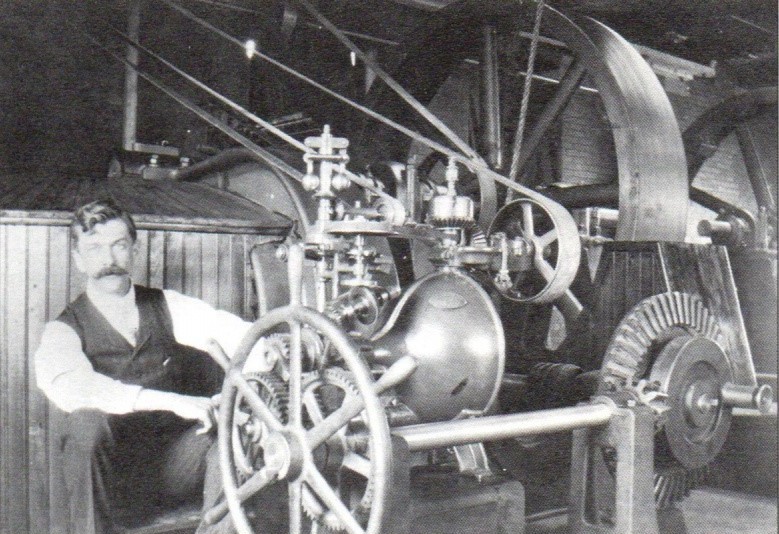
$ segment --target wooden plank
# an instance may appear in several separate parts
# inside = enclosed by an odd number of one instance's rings
[[[212,234],[201,234],[201,238],[202,242],[201,247],[201,270],[202,274],[201,287],[201,298],[209,304],[215,307],[219,307],[218,285],[219,269],[219,236]]]
[[[10,315],[7,305],[8,283],[8,271],[11,263],[3,260],[0,264],[0,355],[8,355],[8,322]],[[10,450],[6,434],[3,430],[0,434],[0,512],[10,509],[11,504],[7,489],[9,484],[7,472],[7,466],[10,459]],[[9,227],[0,225],[0,257],[5,258],[9,257],[8,237]],[[9,417],[9,409],[5,394],[0,396],[0,429],[7,428]],[[7,376],[9,359],[5,357],[0,357],[0,391],[6,391],[8,384]],[[0,513],[0,532],[4,534],[10,532],[9,518],[6,513]]]
[[[256,319],[257,311],[257,300],[256,289],[253,282],[250,258],[250,251],[255,241],[252,236],[243,236],[242,241],[243,242],[242,255],[240,259],[242,270],[244,293],[244,302],[243,306],[245,319],[253,321]]]
[[[30,531],[28,523],[27,436],[27,318],[26,309],[27,265],[25,260],[27,247],[27,227],[10,227],[7,234],[7,285],[3,300],[5,307],[3,315],[7,316],[7,344],[4,356],[4,379],[2,401],[5,405],[1,444],[2,458],[2,483],[3,495],[0,501],[5,532],[12,534]]]
[[[185,233],[183,236],[183,251],[184,293],[190,296],[200,298],[202,295],[202,264],[201,235],[194,233]]]
[[[57,437],[63,424],[63,413],[49,405],[48,417],[49,507],[49,534],[68,534],[67,518],[69,514],[62,463],[60,445]],[[65,227],[49,227],[48,282],[48,303],[47,320],[55,320],[70,301],[70,291],[68,277],[64,275],[69,271],[70,259],[70,242],[69,229]]]
[[[47,439],[47,398],[38,390],[31,356],[38,346],[48,312],[48,277],[49,233],[47,227],[35,226],[28,229],[27,266],[28,271],[27,290],[27,345],[23,361],[27,367],[28,417],[28,442],[29,520],[30,532],[49,532],[49,471]]]
[[[148,278],[147,282],[150,287],[163,288],[165,279],[165,265],[166,261],[165,250],[165,232],[157,231],[149,231],[148,236],[148,260],[149,264],[148,271]]]
[[[230,237],[226,235],[219,235],[218,240],[218,270],[217,274],[218,280],[218,309],[228,310],[232,310],[232,271],[230,267],[232,259],[231,252],[231,245],[232,241]]]
[[[148,236],[149,232],[144,230],[137,231],[137,239],[135,245],[134,263],[132,277],[134,283],[146,286],[149,286],[149,249]]]
[[[230,311],[246,319],[249,318],[244,307],[244,293],[245,295],[243,261],[244,257],[243,248],[244,245],[242,236],[231,236],[231,264],[230,266],[232,273],[231,277],[233,282],[232,293],[232,299]]]
[[[165,246],[164,263],[165,267],[164,274],[164,288],[184,292],[184,269],[183,246],[183,234],[179,232],[165,232]]]

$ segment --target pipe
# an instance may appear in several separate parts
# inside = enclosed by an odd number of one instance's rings
[[[186,167],[177,168],[170,171],[167,178],[178,181],[187,181],[192,182],[200,180],[211,174],[228,170],[237,165],[250,162],[260,162],[264,164],[267,163],[251,150],[241,147],[235,147],[226,149],[212,157]]]
[[[426,450],[437,448],[513,438],[539,434],[552,433],[607,424],[614,414],[614,408],[605,402],[597,401],[586,405],[506,415],[500,415],[460,420],[421,424],[392,429],[392,434],[402,438],[406,441],[411,452]]]
[[[483,54],[481,66],[482,75],[481,79],[482,85],[482,125],[484,123],[482,144],[487,154],[488,163],[495,169],[503,167],[503,153],[500,106],[497,43],[497,33],[494,26],[486,24],[483,29]]]

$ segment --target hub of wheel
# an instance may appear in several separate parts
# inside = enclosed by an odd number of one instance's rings
[[[714,459],[724,443],[730,425],[731,410],[720,398],[721,387],[731,379],[731,370],[724,352],[718,344],[702,336],[683,335],[670,340],[659,355],[652,368],[650,379],[659,383],[662,391],[668,396],[666,401],[670,408],[664,427],[665,438],[674,457],[688,469],[703,467]]]
[[[265,465],[270,471],[275,473],[279,479],[286,479],[293,480],[297,478],[303,470],[304,462],[304,447],[300,440],[295,434],[288,432],[272,432],[263,440],[263,458]]]

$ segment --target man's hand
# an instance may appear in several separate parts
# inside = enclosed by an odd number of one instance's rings
[[[146,411],[163,410],[172,412],[184,419],[201,421],[202,427],[198,429],[197,434],[206,433],[214,427],[215,421],[213,409],[214,403],[212,398],[189,396],[175,393],[146,389],[142,389],[135,402],[135,411]]]

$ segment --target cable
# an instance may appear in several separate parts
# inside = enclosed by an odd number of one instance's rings
[[[508,178],[515,183],[518,179],[520,158],[529,103],[530,92],[532,84],[533,72],[540,34],[540,29],[543,10],[545,5],[544,0],[537,0],[536,14],[529,53],[527,70],[527,75],[525,76],[518,123],[514,138],[512,154],[512,159]],[[507,195],[507,202],[511,201],[513,197],[513,192],[509,191]]]

